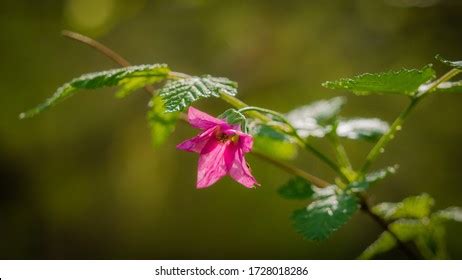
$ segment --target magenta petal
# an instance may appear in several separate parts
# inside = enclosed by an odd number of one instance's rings
[[[227,172],[229,172],[231,169],[234,163],[237,152],[237,151],[239,148],[237,145],[231,142],[229,142],[227,147],[224,153],[224,159]]]
[[[225,154],[230,143],[222,143],[214,139],[210,139],[204,147],[201,152],[198,165],[197,184],[197,188],[205,188],[215,183],[221,178],[227,174],[228,169],[227,167]]]
[[[239,148],[236,152],[234,163],[229,171],[229,175],[235,180],[241,184],[248,188],[252,188],[255,185],[259,185],[255,178],[253,177],[249,168],[243,155],[243,151]]]
[[[224,121],[211,116],[191,106],[190,106],[188,110],[188,122],[193,126],[200,129],[205,130],[209,129],[218,125],[222,125],[227,123]]]
[[[200,153],[211,137],[214,137],[215,129],[214,127],[211,128],[203,132],[197,136],[187,140],[175,146],[179,149],[187,151],[192,152]]]
[[[247,153],[251,151],[253,146],[253,138],[251,135],[247,134],[241,132],[241,133],[237,134],[239,135],[239,140],[238,144],[239,146],[243,151],[243,153]]]

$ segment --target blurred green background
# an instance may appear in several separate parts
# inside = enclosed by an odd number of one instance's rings
[[[240,83],[240,98],[251,104],[283,111],[320,99],[342,94],[320,87],[321,82],[364,72],[374,72],[405,67],[420,67],[432,62],[435,54],[462,59],[462,1],[436,0],[225,1],[189,0],[176,1],[100,0],[34,1],[3,0],[0,9],[0,115],[0,259],[181,259],[186,258],[255,259],[353,259],[379,235],[381,229],[362,213],[356,214],[351,222],[326,241],[316,243],[302,240],[294,231],[288,218],[293,210],[304,206],[303,202],[286,201],[277,195],[276,189],[290,177],[276,168],[249,156],[254,173],[263,187],[250,191],[226,178],[207,190],[195,190],[196,155],[177,151],[175,145],[196,132],[182,123],[167,145],[159,149],[152,148],[145,118],[148,96],[142,91],[123,100],[114,99],[111,90],[82,93],[34,119],[19,122],[17,115],[48,97],[59,85],[80,74],[117,67],[111,61],[87,47],[59,36],[62,29],[70,29],[95,37],[122,54],[134,64],[166,62],[175,70],[192,74],[211,74],[228,77]],[[400,135],[388,148],[376,167],[399,163],[401,167],[398,174],[379,184],[371,193],[375,201],[397,201],[405,196],[426,192],[434,196],[437,202],[436,208],[462,204],[461,142],[462,94],[428,98],[409,119]],[[343,116],[381,117],[390,122],[407,103],[407,99],[393,96],[356,97],[349,95]],[[293,164],[330,180],[333,174],[319,161],[304,151]],[[450,225],[448,232],[448,247],[453,258],[462,258],[461,225]],[[345,141],[356,167],[360,164],[371,145]],[[218,115],[228,107],[221,100],[206,100],[196,104],[198,108]],[[383,257],[404,258],[398,251]],[[445,68],[435,63],[440,74]]]

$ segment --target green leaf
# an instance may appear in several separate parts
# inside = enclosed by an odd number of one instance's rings
[[[396,246],[396,239],[388,232],[383,232],[379,237],[379,238],[366,248],[366,250],[357,258],[365,260],[367,259],[371,259],[377,255],[382,254],[391,250]]]
[[[254,121],[248,123],[248,128],[249,132],[254,138],[253,150],[281,160],[290,160],[296,157],[298,153],[298,149],[296,144],[292,142],[291,138],[285,134],[268,125],[259,123]]]
[[[437,54],[435,58],[439,61],[453,68],[462,69],[462,61],[451,61],[444,58],[441,55]]]
[[[169,82],[159,91],[159,95],[163,98],[168,112],[181,111],[199,99],[211,97],[219,97],[221,93],[233,96],[237,94],[237,83],[226,78],[214,77],[207,75],[205,76],[188,78]]]
[[[151,137],[154,147],[157,147],[165,143],[168,138],[175,129],[177,122],[179,118],[179,112],[173,112],[171,113],[165,112],[165,108],[164,103],[161,97],[156,96],[151,99],[151,101],[149,104],[150,109],[147,114],[147,118],[149,126],[151,130]]]
[[[400,219],[390,224],[390,228],[393,233],[397,235],[400,240],[406,242],[412,240],[425,233],[427,229],[427,225],[423,221],[419,219]]]
[[[287,113],[286,117],[291,124],[296,128],[301,137],[307,137],[311,136],[320,137],[324,137],[332,128],[332,123],[337,117],[344,104],[346,103],[346,98],[342,97],[336,97],[328,100],[322,100],[295,109]]]
[[[462,208],[458,207],[449,207],[449,208],[442,210],[436,211],[436,212],[432,214],[431,218],[434,220],[443,221],[451,221],[462,222]]]
[[[446,230],[441,224],[431,223],[426,226],[426,231],[420,235],[416,237],[415,241],[416,245],[420,252],[424,257],[426,259],[448,259],[447,254],[445,238],[445,234]]]
[[[356,196],[353,196],[346,193],[328,195],[320,198],[314,201],[306,208],[295,211],[292,217],[296,231],[303,235],[305,239],[316,240],[322,240],[327,238],[347,222],[358,209],[358,200]]]
[[[314,191],[312,187],[312,184],[300,177],[296,177],[291,179],[285,184],[279,188],[278,193],[283,197],[289,199],[309,199],[313,197]]]
[[[400,220],[391,224],[390,228],[395,235],[403,242],[409,241],[417,238],[425,232],[426,228],[422,222],[418,220]],[[371,259],[376,256],[384,253],[391,250],[396,247],[397,243],[396,239],[388,232],[383,232],[376,241],[371,244],[358,258],[361,259]]]
[[[331,197],[337,195],[337,193],[338,187],[335,185],[331,185],[326,187],[320,188],[313,185],[312,188],[314,192],[313,197],[313,199],[322,199]]]
[[[343,137],[355,140],[363,140],[376,141],[384,134],[389,130],[389,126],[387,122],[381,120],[376,118],[369,118],[371,119],[363,118],[356,118],[354,119],[344,120],[340,121],[337,127],[337,134],[341,137]]]
[[[462,81],[457,81],[453,82],[446,82],[439,84],[437,88],[432,92],[438,94],[441,93],[462,93]]]
[[[286,141],[274,140],[276,139],[262,136],[254,137],[253,151],[259,152],[269,156],[276,159],[285,160],[289,160],[293,159],[297,156],[298,152],[297,146],[293,143]]]
[[[370,186],[379,181],[385,179],[388,175],[395,174],[397,169],[398,169],[398,165],[395,165],[366,174],[362,180],[353,182],[348,185],[347,189],[352,191],[355,192],[359,192],[367,190]]]
[[[170,71],[166,64],[154,64],[152,65],[145,65],[133,66],[105,71],[87,74],[81,76],[63,85],[49,98],[43,103],[31,110],[20,114],[20,119],[32,117],[53,106],[67,98],[73,95],[76,91],[84,89],[94,89],[106,87],[118,86],[122,87],[120,95],[125,94],[129,91],[138,88],[141,79],[143,82],[141,86],[147,85],[144,82],[149,81],[149,83],[158,82],[166,78]],[[134,83],[134,78],[138,82]]]
[[[406,198],[402,202],[396,203],[381,203],[373,207],[372,211],[385,219],[389,220],[393,220],[403,218],[421,218],[428,217],[434,204],[434,199],[426,193],[420,195]]]
[[[430,64],[420,70],[414,69],[404,69],[396,71],[390,71],[381,73],[373,74],[368,73],[359,75],[352,78],[346,78],[335,81],[329,81],[322,84],[325,87],[331,89],[341,89],[350,91],[357,95],[367,95],[375,93],[388,94],[398,94],[412,96],[417,92],[420,86],[435,77],[435,72]]]
[[[232,124],[239,124],[242,130],[247,134],[248,130],[246,123],[247,123],[246,117],[241,113],[237,110],[232,108],[227,110],[217,117],[220,119],[224,120],[229,123]]]
[[[278,130],[269,125],[254,121],[252,121],[248,123],[249,129],[249,133],[256,137],[265,137],[280,141],[291,141],[291,137],[290,137],[286,134]]]
[[[141,77],[131,78],[121,85],[120,89],[115,94],[117,98],[123,98],[127,96],[136,90],[145,87],[145,86],[154,84],[162,81],[167,77],[165,76],[156,76],[152,77]]]

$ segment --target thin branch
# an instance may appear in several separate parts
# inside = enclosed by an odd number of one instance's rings
[[[84,44],[93,48],[107,57],[113,61],[117,64],[123,67],[127,67],[131,66],[130,62],[114,51],[108,47],[101,43],[87,36],[74,32],[66,30],[63,30],[61,34],[65,37],[69,38]],[[150,95],[154,95],[154,87],[148,85],[143,88]]]
[[[284,162],[276,160],[264,154],[254,151],[251,154],[274,165],[275,166],[289,173],[303,178],[310,182],[316,186],[322,188],[333,185],[319,178],[300,169],[294,166]]]
[[[91,38],[81,34],[74,32],[66,30],[63,30],[62,33],[63,36],[80,42],[85,44],[95,49],[103,54],[121,66],[126,67],[130,66],[131,64],[125,59],[114,51],[107,47],[101,43]]]

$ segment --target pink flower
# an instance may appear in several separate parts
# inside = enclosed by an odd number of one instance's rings
[[[183,150],[200,154],[198,165],[197,188],[206,188],[213,184],[226,175],[230,175],[235,180],[246,187],[251,188],[258,184],[252,175],[243,155],[251,151],[253,143],[253,139],[251,135],[242,132],[239,125],[230,124],[223,120],[215,118],[190,106],[188,112],[188,121],[192,126],[203,130],[200,134],[195,137],[185,141],[178,145],[177,148]]]

